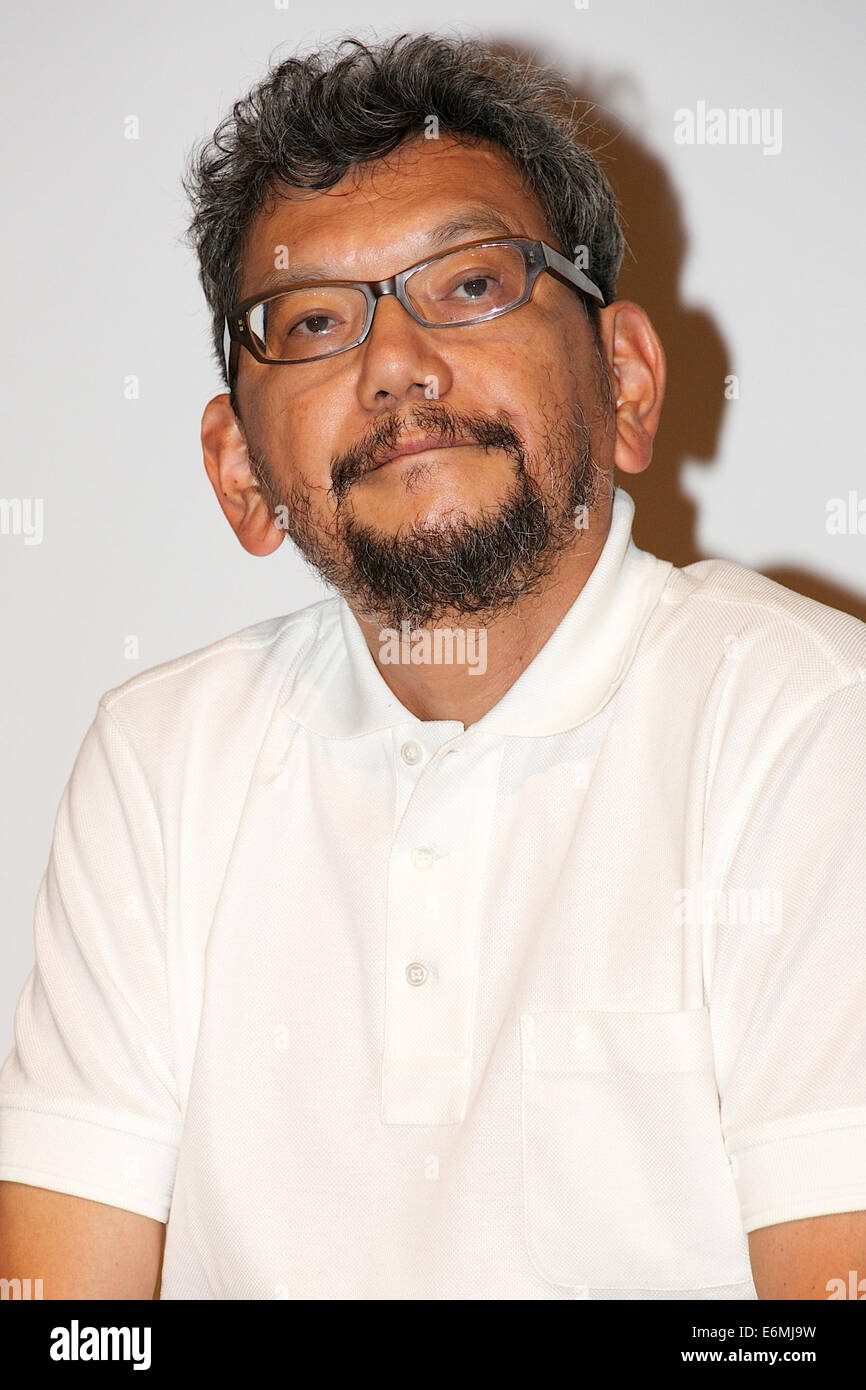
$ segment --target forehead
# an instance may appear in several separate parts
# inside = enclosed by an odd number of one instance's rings
[[[239,300],[256,293],[282,269],[296,273],[298,278],[380,279],[435,252],[490,233],[547,238],[551,236],[540,207],[509,158],[493,146],[478,144],[468,145],[448,137],[427,141],[423,136],[404,145],[389,158],[352,168],[340,182],[324,192],[278,188],[272,201],[260,211],[249,232],[241,259]]]

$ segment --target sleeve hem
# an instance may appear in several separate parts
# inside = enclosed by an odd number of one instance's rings
[[[108,1128],[85,1119],[0,1107],[0,1179],[40,1186],[127,1209],[163,1222],[169,1217],[178,1147],[115,1128]]]
[[[730,1153],[745,1233],[763,1226],[816,1216],[866,1209],[866,1124],[827,1131],[792,1134],[742,1148]]]
[[[21,1168],[0,1161],[0,1180],[35,1186],[126,1210],[158,1221],[163,1224],[167,1222],[170,1210],[170,1201],[147,1193],[98,1186],[92,1179],[52,1170],[40,1170],[32,1166]]]

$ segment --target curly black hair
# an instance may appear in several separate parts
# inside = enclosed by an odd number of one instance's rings
[[[213,350],[224,380],[229,384],[223,350],[224,322],[236,303],[244,241],[258,211],[272,198],[277,184],[323,191],[335,185],[351,167],[385,157],[407,140],[424,132],[434,116],[440,133],[497,145],[518,169],[565,255],[584,247],[584,266],[610,303],[625,247],[613,192],[595,154],[579,138],[581,130],[565,80],[470,38],[404,34],[372,45],[347,37],[328,48],[280,62],[234,106],[209,139],[199,142],[189,154],[182,183],[195,213],[185,235],[199,258],[199,277],[212,313]],[[597,335],[598,309],[586,306]]]

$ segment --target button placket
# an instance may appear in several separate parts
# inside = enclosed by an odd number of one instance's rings
[[[381,1117],[385,1124],[454,1124],[463,1119],[469,1094],[477,966],[483,917],[484,871],[491,833],[502,744],[486,749],[460,747],[460,757],[445,759],[430,753],[408,799],[389,862],[386,958],[385,1021]]]

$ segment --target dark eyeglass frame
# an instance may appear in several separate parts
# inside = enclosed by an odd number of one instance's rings
[[[393,294],[414,320],[424,327],[434,329],[463,327],[487,321],[513,311],[529,301],[538,276],[546,269],[562,283],[605,304],[604,296],[592,280],[570,261],[545,242],[517,237],[486,237],[450,248],[414,264],[383,280],[366,282],[316,280],[300,282],[250,297],[239,303],[226,318],[223,343],[225,356],[226,333],[230,341],[227,368],[230,387],[234,388],[241,348],[246,349],[255,360],[266,365],[305,365],[337,356],[360,345],[369,336],[377,302],[384,295]],[[421,318],[409,301],[405,291],[405,283],[411,275],[436,261],[466,249],[501,245],[515,246],[523,252],[526,269],[526,285],[520,300],[504,308],[498,308],[476,318],[447,322],[431,323]],[[280,359],[264,356],[249,325],[249,313],[258,305],[297,289],[332,286],[357,289],[363,293],[367,302],[367,311],[363,330],[354,342],[334,351],[300,359]]]

